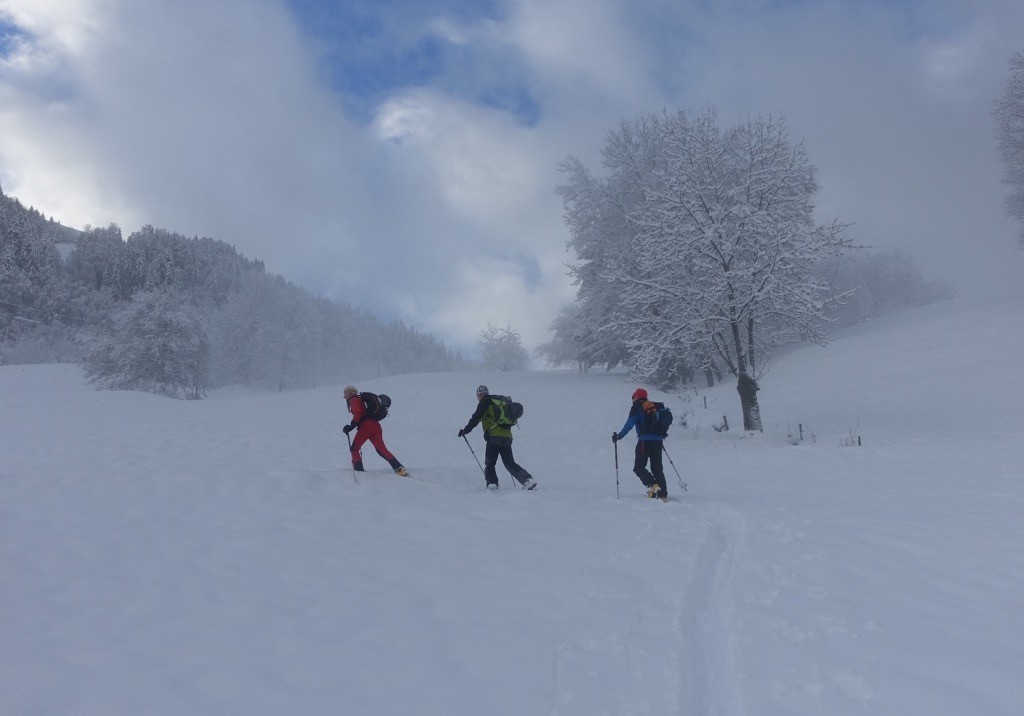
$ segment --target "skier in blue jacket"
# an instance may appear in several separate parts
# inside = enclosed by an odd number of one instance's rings
[[[620,431],[613,433],[612,438],[613,443],[623,438],[635,427],[638,438],[635,450],[635,460],[633,470],[647,489],[647,497],[668,500],[667,486],[663,468],[663,435],[647,431],[644,404],[648,398],[647,390],[638,387],[632,395],[632,404],[628,418]],[[651,470],[646,469],[649,460]]]

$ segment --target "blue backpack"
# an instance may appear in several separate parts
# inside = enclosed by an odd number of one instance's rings
[[[644,432],[651,434],[655,434],[666,437],[673,420],[673,416],[670,409],[663,404],[665,403],[648,401],[643,404],[643,409],[645,414],[644,427]]]

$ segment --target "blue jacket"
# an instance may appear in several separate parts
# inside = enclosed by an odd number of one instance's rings
[[[644,400],[638,400],[632,404],[629,416],[627,420],[618,434],[618,437],[621,441],[635,426],[639,441],[663,441],[664,436],[655,433],[645,432],[646,415],[643,411],[642,406]]]

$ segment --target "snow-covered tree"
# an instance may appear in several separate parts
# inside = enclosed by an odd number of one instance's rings
[[[587,207],[581,216],[566,212],[581,264],[574,269],[581,280],[609,286],[620,306],[612,321],[626,338],[635,373],[648,378],[711,367],[716,358],[736,377],[746,430],[762,430],[756,383],[780,334],[797,333],[818,343],[827,340],[823,309],[830,299],[824,283],[814,277],[813,269],[825,256],[843,251],[848,245],[842,224],[814,225],[812,200],[817,188],[815,173],[802,144],[791,142],[784,121],[771,117],[750,118],[723,132],[715,112],[708,109],[691,118],[686,112],[646,116],[611,133],[603,153],[608,180],[592,183],[591,196],[573,191],[574,208]],[[618,211],[622,220],[608,222]],[[593,296],[608,288],[590,290]]]
[[[635,231],[629,217],[645,200],[646,188],[662,165],[663,155],[659,117],[643,116],[632,123],[623,123],[611,134],[602,150],[607,177],[596,177],[577,159],[570,157],[558,166],[567,182],[557,189],[563,200],[565,222],[570,231],[569,246],[574,249],[579,261],[570,267],[570,274],[578,287],[578,336],[583,345],[583,359],[587,367],[603,363],[609,370],[620,363],[632,362],[632,352],[629,343],[634,333],[634,318],[624,300],[627,284],[620,280],[623,275],[634,275],[638,273]]]
[[[67,259],[67,268],[71,277],[97,291],[112,286],[112,270],[118,253],[124,249],[120,228],[115,224],[111,224],[107,229],[87,228],[78,238],[75,243],[75,249]]]
[[[61,261],[51,238],[44,235],[39,226],[41,220],[26,212],[13,217],[5,227],[3,244],[0,248],[0,267],[22,271],[33,283],[39,283],[59,270]]]
[[[525,370],[528,366],[529,358],[528,354],[523,346],[520,334],[510,327],[501,328],[488,324],[487,328],[480,333],[480,337],[477,342],[482,347],[484,368],[489,370],[512,371]]]
[[[299,386],[312,384],[315,371],[316,350],[319,340],[313,303],[302,290],[278,277],[274,281],[275,285],[264,337],[267,343],[263,352],[268,359],[275,388],[280,391]]]
[[[537,347],[535,351],[536,355],[544,360],[549,367],[556,367],[568,364],[575,364],[581,373],[587,372],[588,365],[584,357],[585,345],[583,341],[583,329],[580,318],[580,305],[577,301],[562,307],[550,327],[554,334],[552,340]]]
[[[998,139],[998,147],[1004,163],[1004,181],[1011,186],[1011,193],[1006,200],[1006,206],[1010,215],[1020,221],[1024,222],[1024,53],[1017,51],[1010,60],[1010,71],[1003,93],[996,102],[994,113]],[[1024,226],[1019,233],[1019,242],[1024,248]]]
[[[138,293],[114,313],[109,328],[95,336],[89,341],[83,357],[85,375],[101,388],[145,390],[174,397],[201,398],[208,387],[208,341],[198,313],[181,292],[167,289]]]
[[[255,385],[260,376],[260,348],[270,302],[270,281],[263,275],[252,274],[245,277],[214,318],[212,365],[216,384],[239,384],[249,386]]]

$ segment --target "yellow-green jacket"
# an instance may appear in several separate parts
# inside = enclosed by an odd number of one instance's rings
[[[483,424],[485,440],[491,437],[498,437],[512,439],[512,432],[510,427],[498,425],[497,420],[500,415],[500,408],[494,403],[495,399],[503,400],[502,396],[486,395],[479,402],[476,410],[461,432],[466,435],[473,430],[479,422]]]

